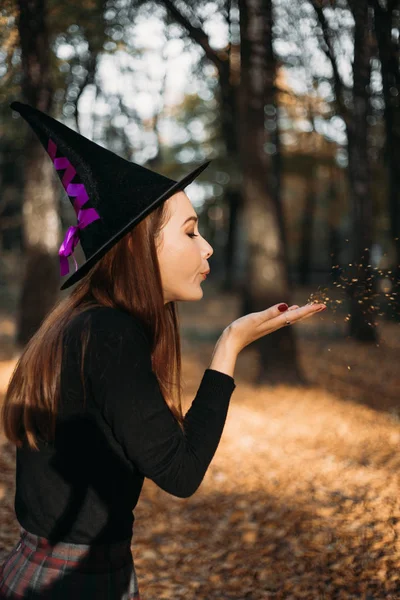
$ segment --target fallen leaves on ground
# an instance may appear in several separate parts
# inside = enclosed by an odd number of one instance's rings
[[[251,354],[239,358],[235,375],[236,388],[233,394],[223,435],[215,456],[198,491],[189,499],[178,499],[166,493],[146,479],[135,514],[132,549],[142,600],[214,599],[227,600],[308,599],[369,600],[400,599],[400,513],[398,388],[399,324],[382,322],[384,337],[379,355],[375,346],[361,345],[345,339],[299,338],[299,358],[312,385],[304,389],[284,385],[253,387],[246,377]],[[1,475],[0,500],[0,560],[11,548],[19,534],[13,510],[14,478],[14,450],[7,444],[3,444],[0,460]],[[209,343],[191,344],[187,340],[184,353],[185,411],[190,406],[213,348]],[[355,368],[350,371],[345,367],[350,359]]]

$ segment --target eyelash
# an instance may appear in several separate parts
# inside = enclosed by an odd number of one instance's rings
[[[186,234],[190,237],[193,238],[194,237],[198,237],[198,234],[193,234],[195,233],[191,234]]]

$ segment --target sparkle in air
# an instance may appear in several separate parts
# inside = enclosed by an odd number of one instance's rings
[[[367,324],[371,327],[377,327],[378,323],[375,319],[379,316],[385,316],[389,307],[396,307],[392,304],[397,298],[398,293],[392,290],[400,283],[395,281],[395,276],[392,270],[387,271],[369,264],[368,265],[349,263],[348,266],[353,272],[358,269],[363,269],[367,277],[361,277],[361,272],[357,278],[346,274],[346,268],[341,271],[337,280],[332,284],[337,288],[343,290],[343,294],[347,293],[347,301],[349,297],[348,290],[352,288],[351,297],[361,305],[365,305],[365,310],[361,310],[368,318]],[[309,304],[325,303],[336,316],[336,311],[339,306],[345,302],[345,299],[338,299],[334,300],[329,297],[329,287],[318,287],[317,292],[311,294],[307,302]],[[348,313],[344,318],[344,322],[349,322],[352,314]],[[340,265],[334,265],[332,269],[340,269]],[[366,247],[363,251],[370,251]],[[348,364],[348,370],[352,369]],[[375,345],[379,348],[379,343]],[[399,237],[394,240],[398,241]],[[346,238],[346,242],[350,241]],[[400,325],[400,321],[396,324]]]

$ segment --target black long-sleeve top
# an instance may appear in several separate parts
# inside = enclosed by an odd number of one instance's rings
[[[39,451],[31,450],[26,444],[17,450],[15,510],[18,522],[28,531],[51,540],[88,544],[111,542],[131,538],[134,519],[133,511],[138,501],[145,477],[149,478],[169,494],[183,498],[191,496],[199,487],[218,446],[225,423],[231,395],[236,386],[232,377],[212,369],[206,369],[196,395],[184,419],[183,432],[165,401],[151,363],[151,348],[147,334],[140,320],[121,310],[102,306],[93,308],[73,318],[66,329],[63,339],[63,356],[55,439],[54,443],[39,441]],[[90,332],[81,379],[82,333],[89,323]]]

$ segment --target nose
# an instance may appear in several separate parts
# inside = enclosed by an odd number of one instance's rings
[[[208,259],[211,255],[212,257],[213,251],[213,247],[206,241],[208,248],[207,253],[208,251],[207,256]]]

